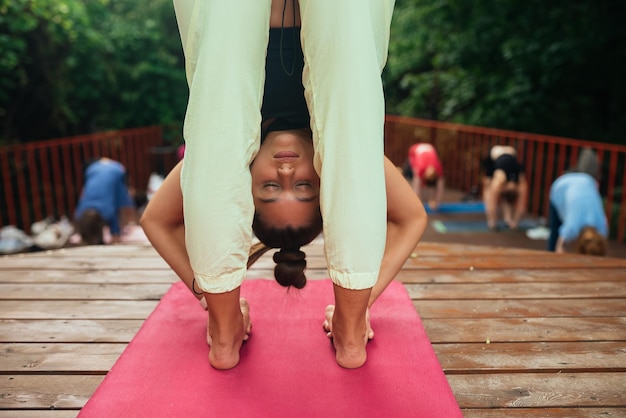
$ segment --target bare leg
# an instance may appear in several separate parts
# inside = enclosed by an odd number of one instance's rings
[[[516,224],[514,223],[513,216],[513,207],[509,204],[505,202],[501,204],[501,208],[503,216],[503,219],[505,223],[510,229],[514,229],[516,228]]]
[[[208,327],[208,337],[211,341],[211,348],[209,354],[209,361],[212,366],[217,369],[229,369],[235,367],[239,362],[240,358],[239,351],[246,335],[246,325],[240,304],[240,286],[231,292],[215,294],[205,293],[205,297],[207,301],[210,320]]]
[[[335,305],[327,305],[325,312],[325,319],[323,323],[323,327],[326,332],[328,337],[331,338],[333,337],[332,330],[332,323],[335,309]],[[371,328],[369,308],[366,312],[366,328],[367,332],[368,340],[374,339],[374,330]]]
[[[249,304],[245,298],[240,298],[240,309],[243,316],[243,320],[244,324],[245,332],[243,340],[246,341],[248,340],[251,332],[252,325],[250,315],[250,309]],[[208,345],[211,346],[212,344],[212,338],[210,332],[210,317],[207,316],[207,337],[206,335]],[[201,306],[207,311],[208,307],[203,297],[201,300]]]
[[[384,250],[386,225],[386,205],[383,162],[384,104],[381,73],[386,61],[391,19],[394,1],[368,0],[335,1],[331,0],[299,0],[302,21],[301,38],[305,61],[303,84],[310,113],[315,153],[314,163],[322,184],[320,200],[325,232],[325,250],[330,276],[333,282],[352,287],[367,288],[376,282]],[[354,368],[362,366],[366,360],[366,311],[371,290],[349,290],[335,285],[335,309],[332,321],[332,330],[337,362],[341,367]],[[368,187],[355,187],[353,180],[337,181],[356,178]],[[358,158],[346,158],[358,151]]]
[[[334,284],[335,301],[336,305],[332,319],[332,332],[333,342],[336,352],[336,361],[342,367],[351,369],[361,367],[367,360],[366,346],[368,339],[368,331],[366,315],[371,289],[359,290],[354,290],[346,289]]]
[[[371,290],[368,305],[370,309],[377,299],[389,285],[400,270],[409,256],[415,249],[426,227],[428,218],[422,203],[412,191],[409,185],[396,169],[392,162],[385,158],[385,167],[386,189],[388,206],[395,209],[389,212],[386,235],[385,250],[380,269],[376,282]],[[323,326],[329,337],[332,337],[332,327],[335,308],[332,304],[326,308]],[[366,313],[366,328],[368,339],[372,339],[374,335],[370,322],[369,308]]]

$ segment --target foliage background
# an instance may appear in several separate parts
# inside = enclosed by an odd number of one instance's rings
[[[544,1],[540,0],[396,0],[388,64],[383,74],[389,113],[492,127],[618,143],[624,143],[626,96],[626,2],[615,0]],[[185,79],[183,57],[171,0],[0,0],[0,145],[106,130],[159,124],[179,126],[183,120],[188,91]]]
[[[513,0],[397,0],[385,81],[389,100],[389,112],[476,125],[609,142],[624,142],[626,95],[626,24],[626,2],[615,0],[546,1],[538,0],[517,1]]]
[[[171,0],[0,0],[0,142],[22,142],[106,130],[160,124],[179,124],[184,116],[188,91],[184,73],[182,51]]]

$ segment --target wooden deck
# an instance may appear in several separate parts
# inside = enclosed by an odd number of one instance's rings
[[[626,417],[626,259],[559,255],[531,250],[425,242],[419,246],[398,277],[406,285],[464,415],[469,418],[535,416],[566,417]],[[4,257],[0,260],[0,417],[73,417],[80,410],[162,296],[177,279],[152,248],[146,244],[95,247],[84,247]],[[309,279],[327,277],[320,240],[307,249]],[[273,263],[267,254],[250,270],[250,278],[271,278]]]

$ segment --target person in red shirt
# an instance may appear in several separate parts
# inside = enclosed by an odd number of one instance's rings
[[[445,184],[442,165],[435,148],[430,143],[416,143],[410,147],[408,157],[409,163],[413,172],[412,183],[413,190],[423,201],[428,202],[428,206],[433,210],[437,210],[442,200]],[[422,197],[422,185],[426,186],[426,195]]]

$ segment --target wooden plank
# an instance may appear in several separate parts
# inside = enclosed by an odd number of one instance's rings
[[[626,286],[622,286],[619,281],[596,281],[594,282],[587,282],[565,283],[561,282],[549,283],[492,283],[487,286],[483,284],[474,283],[464,284],[460,283],[450,284],[409,284],[405,285],[412,299],[451,299],[455,300],[468,299],[536,299],[540,298],[547,299],[584,299],[592,295],[596,298],[626,298]]]
[[[75,285],[41,283],[36,286],[36,292],[30,287],[21,285],[0,283],[0,300],[39,300],[44,299],[67,300],[101,300],[106,299],[111,300],[115,299],[122,300],[158,300],[172,287],[170,283],[158,284],[84,284],[79,286]]]
[[[145,319],[153,311],[157,304],[158,300],[143,300],[121,301],[114,300],[100,301],[85,301],[81,300],[73,301],[46,300],[44,304],[41,300],[35,301],[27,300],[23,301],[1,300],[0,305],[0,319],[7,319],[131,319]]]
[[[0,320],[0,342],[5,343],[21,342],[26,343],[33,343],[37,342],[46,343],[56,342],[61,343],[85,343],[89,342],[96,343],[128,343],[143,324],[143,320]]]
[[[148,243],[140,243],[142,244],[106,245],[72,246],[54,250],[37,251],[6,256],[8,258],[42,258],[63,257],[75,257],[92,258],[93,256],[110,258],[115,257],[127,257],[153,255],[159,257],[155,249]]]
[[[618,342],[571,342],[561,343],[557,342],[469,344],[434,344],[433,347],[446,374],[459,374],[495,372],[499,373],[506,372],[585,372],[589,371],[604,372],[626,372],[626,362],[624,358],[625,349],[623,341]]]
[[[0,410],[0,418],[72,418],[76,417],[79,412],[78,408],[77,410],[12,410],[4,411]]]
[[[172,270],[168,269],[151,270],[147,271],[139,270],[135,270],[131,272],[124,270],[60,270],[48,269],[44,270],[18,269],[12,269],[10,270],[2,270],[2,283],[18,283],[24,285],[34,285],[40,283],[55,283],[78,284],[95,283],[95,284],[118,283],[140,284],[145,283],[174,283],[178,281],[178,278]]]
[[[18,269],[2,270],[2,283],[18,283],[24,285],[29,285],[37,283],[57,283],[78,284],[93,283],[97,284],[118,283],[140,284],[149,283],[174,283],[179,280],[175,273],[170,268],[154,270],[134,270],[130,272],[126,270],[44,270]],[[274,279],[274,268],[260,268],[252,267],[248,272],[246,277],[250,279]],[[321,268],[311,268],[307,267],[306,274],[307,279],[324,279],[329,277],[326,267]]]
[[[527,269],[475,269],[455,270],[447,269],[401,270],[395,279],[406,284],[421,283],[518,283],[531,282],[535,283],[548,282],[565,282],[570,283],[584,281],[604,280],[608,278],[612,281],[626,281],[626,269],[605,268],[583,269]]]
[[[99,375],[1,375],[0,380],[1,384],[0,409],[77,409],[82,408],[104,377]]]
[[[435,256],[442,257],[457,256],[460,254],[465,254],[469,257],[483,256],[487,255],[493,257],[507,257],[528,256],[540,254],[547,254],[547,252],[530,249],[485,245],[481,245],[477,241],[476,245],[470,245],[459,243],[445,243],[445,244],[422,241],[418,245],[414,251],[413,258],[424,256]]]
[[[621,418],[626,417],[626,408],[595,407],[593,408],[505,408],[483,409],[463,409],[462,411],[464,418],[501,418],[505,417],[510,418],[544,417],[557,418]]]
[[[31,301],[15,301],[5,300],[0,302],[0,319],[133,319],[144,320],[156,308],[158,300],[133,300],[121,301],[117,300],[97,301],[86,301],[82,300],[72,301],[43,300]]]
[[[473,257],[460,254],[453,256],[440,257],[432,256],[423,256],[408,259],[404,266],[405,270],[416,270],[438,268],[443,266],[447,269],[527,269],[561,269],[565,268],[574,269],[619,268],[626,268],[626,260],[617,258],[582,256],[574,257],[566,254],[559,258],[559,254],[549,253],[539,253],[528,256],[517,256],[495,257],[487,255]]]
[[[139,257],[130,257],[108,258],[100,256],[101,257],[83,258],[70,258],[52,257],[47,259],[42,257],[32,258],[23,257],[9,258],[5,258],[1,261],[3,270],[18,269],[48,270],[52,269],[61,271],[82,270],[124,270],[132,274],[132,271],[139,270],[148,270],[169,269],[169,266],[162,259],[151,256]]]
[[[422,320],[431,343],[455,343],[466,342],[483,343],[487,341],[493,343],[542,341],[546,342],[567,341],[626,341],[626,317],[596,318],[574,317],[570,318],[518,318],[452,319],[432,319]]]
[[[6,257],[1,260],[2,270],[23,270],[27,269],[36,270],[48,270],[52,269],[61,271],[84,270],[122,270],[130,272],[137,270],[168,270],[170,269],[164,260],[158,257],[148,255],[146,256],[125,257],[121,256],[119,258],[113,257],[109,258],[101,256],[86,258],[88,257],[52,257],[47,259],[43,257]],[[322,257],[317,258],[307,257],[307,268],[326,268],[326,262]],[[275,263],[270,259],[260,260],[254,264],[255,268],[270,269],[274,269]]]
[[[535,408],[542,407],[546,408],[611,407],[619,407],[623,408],[626,403],[626,392],[625,388],[626,374],[622,373],[541,373],[537,374],[521,373],[513,374],[498,374],[486,375],[478,374],[456,375],[449,375],[448,380],[461,408]]]
[[[59,372],[64,373],[71,372],[77,374],[106,374],[117,360],[127,345],[126,343],[108,344],[82,344],[36,343],[26,344],[22,343],[8,344],[0,344],[0,360],[3,374],[10,373],[42,373]]]
[[[489,299],[483,300],[433,300],[417,299],[413,301],[415,307],[422,319],[449,318],[481,318],[498,317],[502,318],[555,317],[602,317],[613,316],[626,317],[626,304],[623,298],[607,299],[597,299],[594,294],[593,298],[582,300],[560,299],[529,299],[515,300],[503,299],[493,300]]]

